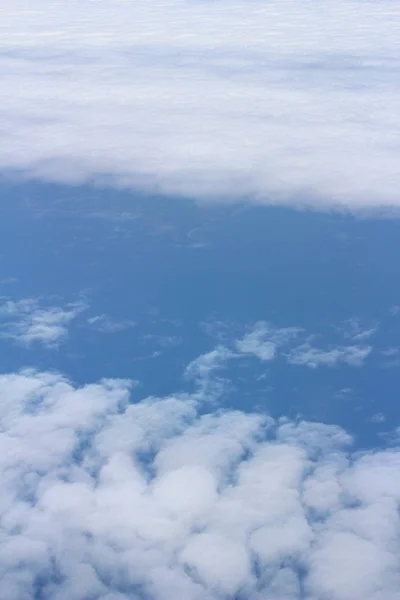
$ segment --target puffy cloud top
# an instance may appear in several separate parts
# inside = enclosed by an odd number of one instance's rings
[[[130,398],[130,382],[110,379],[77,388],[58,374],[28,371],[0,376],[0,477],[3,485],[0,503],[1,526],[0,565],[1,595],[4,600],[26,599],[81,600],[88,598],[121,600],[136,598],[204,600],[236,598],[286,600],[328,598],[335,600],[397,600],[400,583],[399,550],[400,454],[396,448],[365,453],[351,453],[349,436],[338,427],[306,422],[274,421],[262,414],[231,411],[204,413],[200,394],[150,398],[138,403]]]

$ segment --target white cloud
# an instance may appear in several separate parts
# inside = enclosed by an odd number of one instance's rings
[[[235,345],[236,353],[225,358],[236,358],[246,355],[254,355],[262,361],[268,362],[273,360],[281,353],[289,364],[305,366],[313,368],[320,366],[335,366],[339,364],[346,364],[352,366],[361,366],[372,351],[372,346],[349,344],[351,345],[336,346],[328,345],[328,349],[312,347],[310,341],[318,336],[308,334],[305,330],[297,327],[277,328],[261,320],[253,326],[249,333],[245,334],[243,338],[236,340]],[[344,338],[350,337],[353,341],[362,341],[372,336],[375,330],[363,330],[357,327],[350,335],[344,330]],[[211,358],[214,354],[210,353],[207,357]],[[294,346],[293,341],[298,344]],[[301,340],[305,341],[299,344]]]
[[[377,328],[372,328],[368,329],[362,330],[357,333],[355,333],[352,339],[355,341],[364,341],[374,336],[377,331]]]
[[[135,322],[128,320],[121,321],[119,320],[115,320],[110,317],[106,315],[102,314],[91,317],[87,319],[87,323],[92,326],[97,330],[103,333],[115,333],[131,328],[135,326]]]
[[[366,327],[362,324],[358,318],[352,318],[345,321],[344,326],[337,328],[343,334],[345,338],[353,340],[355,342],[364,342],[372,337],[377,333],[378,329],[378,325],[376,324],[372,326],[370,325]]]
[[[326,598],[334,600],[396,600],[400,586],[399,551],[400,457],[399,449],[351,452],[349,436],[338,427],[306,422],[275,421],[260,414],[228,410],[205,414],[200,394],[150,398],[137,403],[130,396],[130,381],[108,380],[76,388],[59,374],[27,371],[0,376],[0,475],[2,490],[0,501],[0,572],[2,600],[33,598],[38,592],[50,600],[80,600],[91,597],[102,600],[142,598],[195,600],[232,598],[239,594],[251,600],[292,600]]]
[[[3,325],[0,331],[0,335],[11,339],[21,344],[28,346],[38,343],[48,347],[56,347],[65,340],[68,334],[68,326],[86,307],[85,303],[79,302],[69,304],[64,307],[42,306],[37,299],[32,298],[18,301],[6,300],[0,306],[0,321],[4,321]]]
[[[214,402],[220,398],[222,394],[231,391],[231,382],[226,376],[226,372],[232,362],[242,358],[254,356],[263,362],[269,363],[279,357],[283,358],[289,365],[303,366],[314,369],[318,367],[331,367],[345,365],[353,367],[361,367],[372,351],[372,346],[360,345],[353,345],[333,346],[329,343],[327,349],[314,347],[309,342],[319,336],[308,334],[304,329],[297,327],[276,328],[271,324],[260,320],[242,337],[230,343],[225,339],[226,345],[218,345],[211,351],[199,356],[188,365],[185,371],[186,378],[194,382],[197,388],[196,395],[210,402]]]
[[[393,348],[393,347],[381,351],[381,354],[386,357],[393,358],[393,357],[397,357],[400,351],[398,348]]]
[[[218,398],[226,387],[227,381],[219,374],[227,365],[228,361],[237,357],[237,355],[226,347],[220,345],[211,351],[199,356],[188,365],[185,371],[186,378],[196,383],[199,395],[209,401],[213,401]]]
[[[352,345],[348,346],[341,346],[333,347],[327,350],[313,347],[307,342],[290,351],[288,355],[288,363],[296,365],[301,365],[313,368],[321,366],[333,367],[341,363],[356,367],[363,365],[366,358],[368,357],[372,350],[371,346]]]
[[[293,340],[295,337],[303,331],[299,328],[292,327],[290,328],[275,328],[267,323],[262,321],[255,324],[251,331],[241,339],[236,341],[236,348],[239,353],[253,355],[264,361],[268,361],[272,360],[276,357],[277,349]]]
[[[400,52],[400,17],[396,5],[388,0],[381,2],[346,0],[304,3],[300,0],[251,1],[243,4],[228,0],[213,3],[183,0],[105,1],[100,4],[88,1],[47,3],[43,0],[16,0],[3,9],[0,25],[0,69],[2,85],[0,170],[15,169],[32,176],[51,180],[77,182],[90,180],[206,199],[244,197],[267,203],[313,204],[322,207],[338,204],[354,209],[399,204],[400,173],[399,169],[398,72]]]
[[[386,418],[384,414],[382,413],[376,413],[371,417],[370,421],[374,423],[382,423],[386,421]]]

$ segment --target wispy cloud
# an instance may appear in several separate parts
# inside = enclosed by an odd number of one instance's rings
[[[277,328],[265,322],[258,322],[245,336],[235,342],[236,353],[235,357],[246,355],[253,355],[263,361],[273,361],[279,354],[286,359],[289,364],[305,366],[315,368],[321,366],[334,366],[341,363],[353,366],[361,366],[372,351],[372,346],[359,344],[338,345],[326,344],[327,348],[318,348],[313,346],[309,340],[314,339],[316,335],[311,335],[303,329],[295,327]],[[376,329],[365,331],[358,328],[350,336],[352,341],[361,341],[372,336]],[[346,328],[344,338],[348,337]]]
[[[227,386],[227,380],[221,376],[221,372],[226,368],[229,361],[236,358],[236,354],[227,348],[220,345],[215,348],[211,351],[199,356],[188,365],[185,371],[186,378],[195,382],[198,388],[198,393],[201,398],[210,402],[214,401],[221,396],[222,392]]]
[[[362,324],[358,318],[349,319],[340,327],[337,329],[343,334],[345,338],[353,340],[355,342],[363,342],[372,337],[377,333],[378,329],[378,324],[370,324],[366,326]]]
[[[243,338],[236,341],[236,348],[239,353],[253,355],[264,361],[268,361],[274,359],[278,348],[287,344],[298,336],[302,331],[302,329],[293,327],[289,328],[276,328],[265,322],[257,322],[250,332],[246,334]]]
[[[126,330],[131,328],[136,325],[134,321],[128,320],[116,320],[104,314],[91,317],[87,319],[87,323],[98,331],[105,333],[114,333]]]
[[[231,388],[231,382],[226,376],[229,366],[237,360],[253,357],[268,364],[278,358],[284,361],[289,365],[300,366],[315,369],[319,367],[338,367],[344,365],[355,367],[361,367],[373,350],[372,346],[359,344],[337,345],[326,343],[324,347],[313,347],[309,341],[321,336],[311,335],[302,328],[296,327],[276,328],[270,323],[261,321],[254,324],[244,336],[230,343],[225,338],[225,345],[220,344],[211,351],[199,356],[188,365],[185,372],[185,377],[196,384],[198,395],[209,402],[214,402],[224,392],[229,392]]]
[[[82,302],[71,303],[63,307],[44,306],[35,298],[17,301],[7,300],[0,305],[0,336],[9,338],[22,345],[29,346],[38,343],[48,347],[56,347],[65,340],[68,335],[68,326],[87,306]]]
[[[106,0],[94,10],[92,1],[47,3],[43,0],[17,0],[3,11],[0,26],[0,68],[2,84],[0,170],[14,170],[49,180],[76,182],[91,180],[201,198],[247,198],[266,203],[312,204],[321,208],[338,204],[353,209],[399,204],[400,173],[399,168],[398,72],[400,57],[400,16],[393,2],[345,0],[304,3],[300,0],[237,3],[229,0],[214,3],[186,0],[113,2]]]
[[[381,354],[385,359],[382,366],[386,368],[396,368],[400,366],[400,350],[397,348],[389,348],[381,350]]]
[[[197,600],[242,597],[254,600],[267,597],[292,600],[326,598],[337,600],[396,600],[400,584],[400,570],[398,566],[400,482],[400,453],[398,448],[352,453],[350,437],[340,428],[317,423],[282,421],[276,422],[261,414],[228,410],[205,414],[199,395],[182,395],[132,402],[129,381],[107,380],[77,388],[59,375],[27,371],[0,376],[0,477],[2,485],[0,508],[1,537],[0,562],[1,595],[4,600],[35,597],[37,590],[49,600],[90,598],[128,600],[135,596],[164,600],[175,598]]]
[[[372,351],[372,346],[351,345],[347,346],[340,346],[332,347],[327,350],[311,346],[308,342],[290,351],[288,355],[288,361],[290,364],[307,366],[307,367],[314,368],[321,366],[333,367],[341,363],[356,367],[363,365],[365,360]]]

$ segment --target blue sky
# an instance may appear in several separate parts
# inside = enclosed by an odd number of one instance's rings
[[[399,202],[398,100],[399,14],[394,2],[255,2],[119,1],[54,3],[19,0],[0,9],[0,68],[4,87],[1,105],[0,202],[0,597],[5,600],[168,600],[179,597],[188,600],[398,600],[400,588],[399,549],[400,462],[398,393],[400,356]]]

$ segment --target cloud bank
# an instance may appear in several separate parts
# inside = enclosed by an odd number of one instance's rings
[[[266,203],[312,205],[321,208],[338,205],[353,210],[383,206],[397,206],[400,202],[398,97],[399,93],[400,17],[396,4],[388,0],[380,2],[349,0],[306,2],[296,0],[203,2],[183,0],[155,0],[52,2],[41,0],[15,0],[3,8],[0,23],[0,72],[2,81],[0,171],[22,173],[30,177],[73,183],[90,181],[167,194],[177,194],[208,201],[246,199]]]
[[[357,453],[351,450],[351,438],[339,427],[308,422],[274,421],[266,415],[228,410],[207,413],[203,410],[207,395],[201,388],[193,395],[180,393],[163,398],[148,398],[138,402],[132,381],[105,380],[78,388],[58,374],[24,371],[0,376],[0,476],[2,484],[0,503],[0,575],[2,600],[79,600],[88,599],[115,600],[184,598],[188,600],[267,599],[397,600],[400,587],[399,551],[400,455],[398,448]]]

